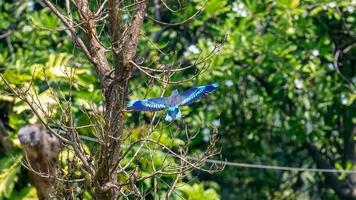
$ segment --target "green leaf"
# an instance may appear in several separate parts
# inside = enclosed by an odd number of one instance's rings
[[[1,170],[0,177],[0,197],[4,197],[9,198],[11,194],[13,191],[15,183],[18,179],[17,173],[19,172],[21,165],[18,157],[15,161],[15,159],[11,157],[9,157],[2,160],[5,164],[2,164],[0,170]],[[6,166],[10,164],[8,163],[13,163],[9,166]]]
[[[219,199],[219,196],[214,189],[211,188],[206,190],[204,188],[204,184],[195,184],[192,186],[188,184],[184,183],[180,183],[177,188],[184,193],[188,200],[215,200]]]

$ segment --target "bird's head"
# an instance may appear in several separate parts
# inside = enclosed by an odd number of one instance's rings
[[[178,90],[176,89],[171,92],[171,96],[174,96],[179,94]]]

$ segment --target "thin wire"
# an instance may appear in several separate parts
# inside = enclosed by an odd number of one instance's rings
[[[261,169],[268,170],[283,171],[304,172],[310,172],[314,173],[318,172],[323,173],[335,173],[352,174],[356,174],[356,170],[345,170],[331,169],[315,168],[297,167],[281,166],[275,165],[255,164],[248,163],[234,162],[225,161],[221,160],[210,159],[206,159],[202,162],[206,163],[224,165],[230,167],[248,168]],[[86,136],[80,136],[82,139],[93,142],[97,142],[99,141],[95,138],[90,137]],[[202,161],[199,158],[191,156],[186,156],[186,158],[191,160],[198,161]],[[166,153],[164,154],[168,154],[172,155],[170,153]]]
[[[237,162],[233,162],[218,160],[209,159],[205,159],[204,163],[219,164],[224,165],[232,167],[251,168],[260,169],[273,170],[284,171],[305,172],[311,172],[332,173],[339,173],[352,174],[356,174],[356,170],[342,170],[332,169],[312,168],[297,167],[281,166],[273,165],[257,164],[243,163]],[[187,156],[188,159],[195,160],[199,160],[199,159],[195,157]]]

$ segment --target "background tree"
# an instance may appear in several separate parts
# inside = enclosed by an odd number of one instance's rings
[[[167,77],[171,76],[169,82],[178,81],[193,77],[191,81],[181,84],[183,88],[213,82],[220,82],[221,88],[217,94],[204,101],[183,109],[184,121],[167,126],[159,122],[162,138],[173,148],[187,140],[180,134],[174,134],[185,128],[192,130],[201,130],[192,141],[189,155],[199,155],[202,148],[208,145],[213,132],[212,125],[218,126],[220,136],[217,148],[222,150],[221,157],[233,162],[258,163],[287,166],[341,169],[354,169],[355,156],[354,129],[355,118],[352,112],[355,107],[355,11],[356,1],[270,1],[266,0],[242,1],[214,0],[204,1],[197,0],[188,2],[162,1],[149,2],[140,38],[134,68],[127,94],[134,99],[157,96],[170,89]],[[24,82],[32,79],[35,66],[37,72],[32,85],[40,90],[39,95],[49,93],[50,89],[63,96],[62,101],[70,102],[74,120],[80,135],[94,137],[91,127],[80,127],[103,119],[93,117],[89,113],[93,110],[101,110],[101,84],[95,77],[91,65],[72,42],[59,20],[39,3],[24,3],[32,0],[16,3],[1,3],[1,44],[0,62],[2,73],[10,83],[20,88]],[[173,192],[174,198],[203,199],[215,192],[211,189],[201,190],[208,187],[217,190],[224,199],[355,199],[353,191],[355,187],[354,176],[347,174],[275,171],[226,167],[223,171],[212,175],[194,170],[183,182],[189,183]],[[10,151],[14,156],[19,154],[16,133],[19,128],[36,120],[25,105],[6,92],[1,95],[1,120],[8,136],[1,141],[11,141]],[[2,176],[1,183],[14,189],[1,190],[0,195],[30,195],[25,170],[9,156],[3,153],[0,167]],[[125,132],[130,132],[138,137],[151,121],[152,115],[140,113],[128,113]],[[170,189],[164,182],[171,184],[174,179],[168,176],[161,176],[137,184],[138,189],[144,188],[165,196]],[[187,70],[176,72],[172,77],[170,68],[177,69],[197,63],[210,55],[217,41],[221,41],[228,35],[218,56],[212,57],[210,65],[194,65]],[[110,30],[99,22],[97,31],[103,40],[102,44],[107,47],[113,46]],[[119,14],[122,20],[121,25],[131,20],[135,10],[132,5],[125,7]],[[142,154],[139,168],[143,171],[152,172],[150,154]],[[65,184],[64,188],[80,188],[83,192],[73,193],[90,196],[90,185]],[[57,66],[77,66],[74,76],[68,76]],[[90,41],[81,28],[82,24],[73,24],[85,44]],[[165,155],[154,150],[154,162],[162,163]],[[73,19],[79,20],[79,14],[71,6]],[[93,149],[95,142],[85,142],[85,148]],[[46,70],[47,83],[41,79],[44,65]],[[63,122],[63,114],[54,114],[54,119]],[[103,12],[104,23],[109,24],[108,12]],[[107,52],[108,62],[113,63],[114,54]],[[63,13],[67,12],[65,4],[57,4]],[[50,95],[42,95],[42,102],[51,100]],[[81,178],[84,176],[67,174],[67,178]],[[74,83],[70,89],[68,77],[73,77]],[[93,12],[98,7],[95,3],[89,6]],[[61,153],[60,160],[70,160]],[[56,121],[50,127],[58,127]],[[23,192],[10,194],[14,190]]]
[[[204,35],[205,40],[229,33],[229,38],[214,63],[210,78],[219,79],[226,84],[220,94],[226,94],[215,110],[220,110],[222,155],[228,160],[256,163],[274,163],[280,165],[344,169],[354,169],[354,149],[355,119],[353,114],[355,91],[355,61],[353,56],[355,49],[355,1],[334,2],[316,1],[209,1],[206,7],[206,12],[186,28],[193,39]],[[335,198],[334,194],[343,199],[354,199],[355,184],[353,175],[323,174],[280,172],[227,168],[220,173],[212,176],[201,175],[202,178],[213,179],[220,183],[223,197],[231,199],[242,198],[260,199],[265,198],[301,198],[322,199]],[[197,48],[204,49],[203,41],[198,40]]]

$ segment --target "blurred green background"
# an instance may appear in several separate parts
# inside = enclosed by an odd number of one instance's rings
[[[174,74],[172,80],[177,81],[193,77],[199,71],[204,71],[201,75],[181,84],[167,86],[166,96],[174,89],[182,90],[193,86],[219,82],[220,89],[192,106],[182,108],[183,120],[164,129],[167,142],[173,146],[182,142],[179,135],[169,135],[182,122],[192,130],[201,131],[192,144],[191,155],[198,155],[206,145],[215,125],[219,132],[218,146],[222,154],[216,158],[232,162],[259,163],[274,165],[317,168],[330,167],[336,169],[355,169],[356,159],[356,117],[355,113],[356,53],[356,1],[289,0],[207,0],[209,1],[167,1],[175,13],[162,6],[158,14],[151,2],[147,15],[175,25],[164,25],[146,18],[142,32],[137,58],[145,66],[156,69],[163,65],[169,65],[173,67],[190,65],[210,54],[215,45],[224,42],[219,52],[206,63],[198,64],[186,71]],[[71,95],[73,114],[79,127],[91,122],[86,113],[96,107],[100,109],[102,98],[97,78],[91,65],[65,32],[59,20],[39,3],[31,0],[13,1],[0,0],[0,71],[11,84],[19,88],[28,86],[34,77],[33,85],[39,92],[39,99],[53,111],[52,121],[60,121],[63,117],[52,101]],[[356,177],[343,173],[328,175],[322,173],[279,171],[231,167],[227,166],[223,171],[212,174],[194,171],[182,181],[182,185],[174,199],[233,199],[355,199],[356,195],[346,196],[339,192],[346,188],[356,189]],[[36,119],[27,105],[9,94],[8,88],[0,80],[0,199],[35,199],[35,192],[29,181],[27,172],[15,158],[22,153],[17,138],[17,130],[30,123],[35,123]],[[164,84],[134,69],[131,80],[129,92],[132,99],[160,96]],[[150,122],[151,115],[146,113],[128,113],[126,120],[127,130],[140,132]],[[69,68],[76,68],[74,85],[71,89],[65,71]],[[94,136],[90,128],[83,128],[80,134]],[[203,5],[205,10],[184,23],[179,23],[194,15]],[[153,187],[151,181],[146,181],[145,188]],[[162,193],[168,188],[161,187]],[[157,153],[157,163],[161,162]],[[85,198],[91,199],[89,193]]]

